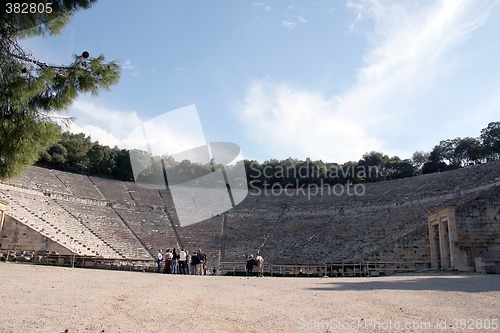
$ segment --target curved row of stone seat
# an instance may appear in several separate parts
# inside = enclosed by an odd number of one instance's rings
[[[274,223],[276,218],[262,218],[256,219],[252,217],[239,217],[236,219],[232,219],[228,217],[227,228],[227,232],[224,236],[225,252],[225,261],[241,261],[249,254],[255,254],[257,250],[259,250],[268,237],[274,237],[270,232]],[[280,248],[274,249],[268,248],[267,255],[271,252],[275,253]]]
[[[43,235],[57,242],[75,253],[83,255],[98,256],[113,258],[119,257],[119,254],[111,248],[101,239],[81,224],[72,216],[63,209],[49,199],[42,196],[35,196],[19,192],[13,193],[9,191],[2,190],[0,193],[9,203],[9,211],[6,213],[20,222],[37,231]]]
[[[84,175],[78,174],[74,174],[60,171],[56,170],[52,170],[52,174],[70,191],[77,196],[99,200],[105,199],[104,197],[89,179],[89,177]]]
[[[218,264],[220,258],[223,215],[217,215],[207,220],[194,224],[176,229],[182,241],[183,247],[190,252],[201,250],[206,253],[209,264],[211,267]]]
[[[234,209],[227,212],[227,230],[223,236],[222,216],[216,216],[206,221],[182,228],[177,225],[177,231],[185,247],[191,251],[200,247],[214,258],[221,252],[225,253],[225,260],[241,260],[242,256],[262,248],[266,257],[275,262],[292,262],[352,260],[358,256],[363,257],[390,245],[419,228],[426,220],[426,212],[447,202],[463,198],[486,189],[500,182],[500,161],[447,172],[383,182],[364,184],[363,195],[336,194],[322,195],[290,189],[288,193],[253,191]],[[61,176],[39,168],[31,168],[29,174],[39,191],[43,184],[56,189],[59,180],[59,191],[75,192],[81,182],[91,184],[96,193],[102,194],[107,202],[114,206],[96,210],[95,219],[99,223],[99,217],[115,210],[126,224],[151,252],[161,248],[176,246],[177,240],[167,213],[177,222],[174,206],[167,190],[149,190],[141,188],[134,184],[92,177],[68,174]],[[92,215],[87,212],[93,207],[80,207],[76,203],[67,208],[73,215],[83,214]],[[104,231],[99,237],[106,239],[113,235],[105,236],[110,231]],[[76,178],[74,189],[69,185]],[[118,251],[126,250],[117,246]]]
[[[136,183],[132,182],[123,182],[124,187],[129,193],[132,198],[138,205],[143,206],[152,206],[163,207],[165,204],[163,200],[158,191],[159,190],[146,189],[137,185]]]
[[[500,161],[444,173],[427,175],[399,180],[366,184],[363,195],[321,195],[312,196],[307,193],[295,196],[285,195],[280,196],[262,192],[259,196],[251,195],[239,206],[229,214],[226,255],[227,260],[239,260],[243,254],[259,250],[267,233],[269,236],[262,250],[268,258],[275,261],[292,263],[360,260],[383,248],[389,248],[402,237],[426,225],[428,212],[445,204],[456,202],[496,186],[500,183]],[[283,216],[279,217],[281,209],[285,203],[289,205]],[[271,225],[275,225],[273,230],[269,230]]]
[[[357,184],[364,187],[363,195],[346,195],[346,185],[340,184],[329,188],[330,195],[318,195],[318,191],[326,193],[328,189],[308,188],[291,189],[277,188],[263,191],[255,196],[254,191],[249,194],[249,198],[253,195],[258,199],[262,197],[262,201],[255,201],[262,205],[272,205],[277,202],[281,202],[287,198],[294,197],[302,200],[300,204],[304,206],[313,201],[327,204],[331,201],[348,204],[373,204],[413,200],[438,194],[454,193],[458,190],[497,181],[500,161],[493,161],[485,164],[470,166],[449,172],[436,173],[401,179],[373,183]],[[105,199],[111,202],[135,202],[140,205],[155,205],[160,206],[168,203],[158,195],[158,190],[151,190],[143,188],[132,182],[123,182],[96,177],[92,177],[36,167],[30,167],[26,175],[8,182],[29,185],[35,188],[52,190],[56,192],[69,193],[78,196],[99,199]],[[351,193],[353,190],[355,185],[351,185]],[[26,178],[32,181],[26,182]]]
[[[77,219],[91,230],[105,242],[109,246],[116,250],[122,257],[129,259],[152,259],[149,253],[139,241],[132,232],[123,222],[112,208],[108,207],[98,207],[65,201],[59,201],[59,204],[75,214]]]
[[[12,179],[7,179],[2,181],[2,183],[13,186],[20,187],[28,189],[35,187],[35,184],[32,182],[30,180],[26,175],[22,175]],[[28,172],[32,169],[30,168],[29,167]]]
[[[297,198],[301,198],[300,205],[304,207],[312,203],[319,203],[322,205],[334,204],[341,205],[375,205],[391,203],[401,203],[410,200],[418,200],[432,196],[450,194],[469,188],[477,187],[483,184],[488,184],[499,181],[499,169],[500,161],[495,161],[480,165],[476,165],[452,171],[422,175],[415,177],[371,183],[362,183],[348,186],[340,184],[333,186],[321,188],[312,187],[308,189],[307,187],[297,190],[289,189],[287,193],[296,194]],[[361,192],[361,195],[357,195],[354,191]],[[270,197],[274,191],[268,191]],[[348,190],[352,195],[347,195]]]
[[[121,218],[142,242],[151,253],[156,254],[157,249],[162,249],[171,248],[177,245],[177,240],[171,227],[167,215],[162,211],[138,211],[131,209],[115,209]]]
[[[124,182],[103,178],[90,176],[89,179],[97,188],[104,196],[108,202],[132,203],[134,201],[129,194],[123,183]]]
[[[325,262],[332,261],[353,261],[368,256],[379,248],[391,244],[404,235],[422,225],[426,225],[426,214],[419,213],[413,208],[401,207],[394,209],[389,209],[345,215],[336,216],[318,230],[320,232],[311,231],[312,239],[304,244],[295,244],[290,250],[298,254],[298,261],[305,260],[309,261],[316,260]]]
[[[399,238],[423,224],[426,225],[427,207],[403,207],[366,212],[361,212],[357,214],[318,215],[307,217],[288,216],[286,210],[277,222],[270,218],[240,217],[229,222],[226,252],[226,260],[241,260],[242,256],[260,250],[270,261],[287,263],[350,261],[368,256],[381,247],[394,243]],[[276,224],[272,231],[270,230],[272,224]],[[265,246],[261,245],[265,239]]]
[[[51,191],[70,194],[74,194],[70,189],[55,176],[52,170],[36,167],[30,167],[25,175],[18,178],[22,178],[29,179],[29,183],[32,188],[39,189],[43,189]]]

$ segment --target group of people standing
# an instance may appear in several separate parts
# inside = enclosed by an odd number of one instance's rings
[[[160,249],[156,255],[157,273],[170,274],[199,275],[207,275],[207,255],[200,249],[194,251],[191,255],[183,248],[179,251],[175,248],[168,249],[164,252]],[[255,257],[252,253],[247,257],[246,266],[246,276],[253,276],[255,271],[257,277],[262,277],[264,270],[264,258],[260,255],[260,251],[258,251]],[[214,275],[216,272],[215,267],[214,269]]]
[[[157,273],[162,273],[162,263],[163,265],[163,274],[206,275],[207,273],[207,255],[200,249],[197,251],[193,251],[193,255],[189,255],[188,251],[182,248],[179,252],[176,248],[172,249],[168,249],[164,252],[160,249],[156,255]]]
[[[256,256],[254,258],[253,254],[250,254],[247,259],[246,266],[246,276],[252,276],[255,269],[256,276],[258,277],[262,277],[263,275],[263,268],[264,260],[262,256],[260,255],[260,251],[258,251]]]

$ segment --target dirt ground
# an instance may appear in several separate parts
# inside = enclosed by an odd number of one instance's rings
[[[0,262],[1,293],[0,332],[217,332],[395,332],[500,332],[500,275],[428,274],[357,278],[306,278],[191,276],[39,266]]]

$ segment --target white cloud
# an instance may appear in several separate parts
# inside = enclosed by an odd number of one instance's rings
[[[75,122],[69,126],[68,130],[73,133],[83,133],[91,137],[92,141],[98,141],[100,144],[105,145],[112,147],[116,146],[121,147],[121,140],[116,137],[112,134],[100,127],[91,125],[86,125],[80,126]]]
[[[290,28],[288,29],[294,28],[296,27],[296,23],[290,20],[284,20],[283,19],[282,24],[285,28]]]
[[[108,145],[112,147],[116,145],[121,148],[125,148],[129,143],[127,139],[130,133],[140,124],[141,120],[135,111],[124,111],[106,108],[87,101],[76,100],[70,109],[70,115],[76,118],[70,126],[69,130],[74,133],[78,133],[82,132],[90,136],[93,141],[98,141],[104,145]]]
[[[123,70],[124,70],[130,75],[134,77],[138,77],[141,73],[141,70],[134,65],[132,63],[130,59],[127,59],[121,66]]]
[[[128,137],[127,148],[131,149],[133,148],[150,151],[153,155],[161,155],[165,154],[174,155],[206,144],[204,133],[195,105],[191,105],[164,113],[140,124],[132,131]]]
[[[342,95],[329,97],[309,90],[299,88],[285,82],[278,82],[267,79],[253,82],[249,85],[241,112],[241,120],[250,136],[265,149],[272,150],[269,155],[318,158],[340,162],[359,159],[364,152],[377,149],[389,154],[407,154],[403,158],[410,157],[415,147],[402,148],[395,142],[386,142],[386,140],[397,140],[392,132],[401,133],[405,131],[415,136],[421,134],[422,129],[403,121],[415,111],[412,100],[423,96],[449,61],[447,56],[454,47],[467,40],[471,33],[485,23],[495,2],[469,2],[447,1],[423,3],[426,7],[421,8],[409,3],[386,3],[382,1],[352,1],[348,4],[356,13],[355,23],[369,18],[374,23],[372,31],[367,35],[372,46],[364,57],[365,65],[359,69],[356,83]],[[295,27],[296,21],[286,20],[283,25],[289,28]],[[427,110],[423,117],[433,117],[435,110]]]
[[[241,116],[242,123],[246,125],[249,136],[256,141],[265,146],[270,155],[280,158],[285,158],[289,156],[303,158],[308,157],[330,161],[349,160],[355,155],[357,159],[364,153],[366,148],[377,149],[382,145],[377,139],[369,137],[361,125],[355,114],[343,114],[336,98],[328,99],[317,93],[298,88],[288,83],[278,83],[267,80],[253,81],[249,86]]]
[[[256,10],[262,10],[266,12],[267,12],[271,11],[272,7],[268,5],[263,2],[254,2],[253,4],[252,2],[252,7]]]
[[[286,28],[291,29],[297,27],[298,24],[303,24],[309,22],[302,16],[295,16],[297,17],[289,18],[288,18],[282,21],[282,26]]]
[[[78,100],[71,106],[71,115],[77,117],[68,130],[74,133],[84,133],[90,136],[93,142],[98,140],[100,144],[127,149],[136,149],[147,150],[157,155],[174,154],[206,144],[204,133],[195,106],[191,105],[165,113],[148,120],[141,119],[135,111],[124,111],[106,108],[87,101]]]

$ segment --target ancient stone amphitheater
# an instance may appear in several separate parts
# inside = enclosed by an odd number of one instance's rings
[[[184,227],[178,226],[176,213],[168,190],[150,190],[139,187],[135,183],[110,180],[33,167],[22,177],[0,183],[0,199],[6,208],[1,230],[0,250],[29,251],[45,250],[59,253],[127,259],[152,259],[159,248],[183,247],[190,251],[200,248],[207,252],[211,263],[242,261],[245,255],[260,250],[267,262],[287,264],[342,262],[413,262],[452,259],[461,252],[469,261],[479,257],[495,260],[500,258],[499,196],[500,176],[500,160],[447,172],[430,174],[404,179],[365,184],[364,195],[317,195],[308,197],[299,192],[289,195],[250,192],[245,200],[234,209],[199,223]],[[440,236],[430,232],[429,214],[451,206],[457,222],[442,229]],[[437,246],[434,257],[432,252],[433,244]]]

